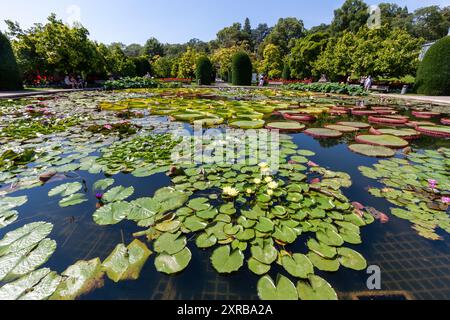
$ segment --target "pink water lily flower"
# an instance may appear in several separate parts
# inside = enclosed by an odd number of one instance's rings
[[[313,167],[319,167],[319,165],[312,161],[309,161],[307,164],[308,166]]]
[[[429,179],[428,181],[430,189],[431,188],[432,189],[436,189],[438,181],[437,181],[433,179]]]
[[[108,130],[112,130],[113,128],[111,125],[107,124],[108,125],[104,125],[104,128]]]
[[[442,197],[441,201],[445,204],[450,204],[450,197]]]

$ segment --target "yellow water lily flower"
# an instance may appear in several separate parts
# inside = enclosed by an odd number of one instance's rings
[[[267,183],[269,183],[273,181],[273,178],[271,177],[267,177],[263,180]]]
[[[267,193],[270,197],[271,196],[274,194],[274,191],[270,189],[267,191]]]
[[[259,164],[259,167],[262,168],[268,168],[268,163],[264,162],[263,162]]]
[[[251,189],[249,187],[246,191],[247,195],[248,193],[249,195],[254,193],[255,192]]]

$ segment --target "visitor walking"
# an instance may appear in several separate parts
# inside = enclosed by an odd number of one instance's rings
[[[369,91],[372,86],[372,79],[370,75],[369,75],[365,81],[364,84],[364,89],[367,91]]]
[[[265,80],[264,75],[260,75],[259,86],[262,87],[264,86],[265,82]]]

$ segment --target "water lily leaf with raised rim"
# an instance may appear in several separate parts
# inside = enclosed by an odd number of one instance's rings
[[[257,285],[258,295],[261,300],[266,300],[271,301],[280,300],[284,301],[291,300],[298,300],[298,294],[297,290],[295,286],[289,279],[282,275],[278,275],[277,281],[276,285],[270,276],[264,276],[259,280]]]
[[[298,293],[301,300],[316,300],[320,301],[331,300],[338,300],[337,294],[330,284],[322,278],[318,276],[314,275],[310,275],[307,280],[302,280],[298,282],[297,287]]]
[[[146,245],[137,239],[136,239],[126,247],[122,244],[119,244],[105,260],[102,265],[107,275],[112,281],[117,282],[124,280],[137,280],[144,265],[148,258],[152,253],[147,247]]]

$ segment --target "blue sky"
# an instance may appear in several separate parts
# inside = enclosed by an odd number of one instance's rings
[[[185,42],[192,38],[198,38],[205,41],[213,40],[218,30],[235,22],[243,22],[246,16],[250,18],[253,26],[261,22],[266,22],[271,26],[281,17],[293,16],[303,20],[308,28],[321,23],[329,23],[333,16],[333,11],[342,5],[345,0],[57,0],[0,0],[0,30],[5,30],[4,20],[8,19],[19,22],[23,27],[28,27],[37,22],[43,22],[52,11],[65,21],[80,18],[83,25],[90,30],[91,38],[106,43],[118,41],[128,44],[133,43],[144,43],[147,38],[154,36],[163,42],[176,43]],[[428,5],[450,5],[450,0],[387,0],[383,2],[393,2],[403,6],[407,6],[411,10]],[[376,4],[384,1],[376,0],[365,0],[369,4]]]

